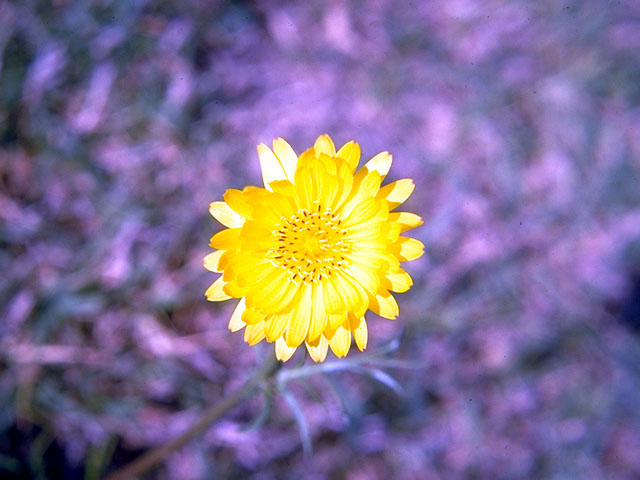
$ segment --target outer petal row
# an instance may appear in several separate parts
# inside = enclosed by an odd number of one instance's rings
[[[234,228],[241,227],[243,224],[245,219],[240,215],[229,207],[227,203],[223,201],[215,201],[210,203],[209,210],[210,214],[215,218],[223,225],[229,228]]]
[[[317,155],[323,153],[333,158],[336,154],[335,146],[331,138],[327,134],[323,134],[317,138],[314,144],[314,149]]]
[[[298,158],[293,149],[283,138],[276,138],[273,143],[273,151],[266,145],[262,143],[257,146],[258,153],[265,189],[272,191],[271,182],[281,180],[285,180],[294,181],[294,176]]]
[[[373,171],[377,171],[383,179],[387,175],[391,167],[392,163],[392,156],[388,151],[384,151],[379,153],[372,158],[365,164],[363,168],[369,172]]]
[[[386,199],[389,203],[389,210],[393,210],[398,206],[406,201],[413,192],[416,187],[412,179],[401,179],[384,186],[379,190],[378,197]]]
[[[210,213],[229,229],[216,233],[209,244],[219,250],[206,256],[203,263],[208,270],[225,273],[207,289],[206,296],[212,302],[242,296],[229,321],[229,328],[233,331],[245,328],[245,341],[252,345],[264,339],[275,343],[275,356],[282,361],[288,360],[303,342],[314,362],[324,361],[329,348],[339,357],[347,355],[353,339],[360,350],[366,349],[368,334],[364,313],[368,308],[384,318],[393,319],[398,315],[398,305],[390,291],[403,293],[411,287],[412,279],[399,265],[399,261],[409,261],[422,256],[424,247],[420,241],[399,234],[423,224],[419,216],[409,212],[387,213],[407,200],[416,186],[411,179],[404,179],[379,187],[392,165],[392,155],[385,151],[371,158],[354,177],[354,173],[360,158],[360,147],[355,142],[348,142],[337,151],[329,135],[322,135],[316,139],[313,147],[299,158],[289,144],[281,138],[274,139],[273,150],[261,143],[257,148],[265,187],[269,192],[249,186],[242,191],[230,190],[225,193],[224,202],[211,202]],[[340,213],[349,234],[363,250],[345,272],[339,272],[325,283],[288,289],[283,296],[278,289],[268,287],[283,284],[264,272],[260,279],[256,279],[255,262],[245,258],[241,263],[254,265],[249,272],[236,261],[248,247],[264,237],[260,224],[272,223],[270,217],[285,209],[280,203],[288,208],[312,208],[317,202]],[[255,207],[264,203],[265,211]],[[251,253],[258,253],[257,249],[251,248]]]

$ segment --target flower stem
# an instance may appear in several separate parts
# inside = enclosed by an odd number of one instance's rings
[[[160,446],[148,451],[137,459],[126,465],[122,468],[106,476],[103,480],[128,480],[139,476],[155,466],[173,452],[185,445],[189,440],[205,431],[211,424],[255,391],[259,384],[274,374],[280,364],[270,355],[263,365],[236,390],[207,409],[196,423],[178,437]]]

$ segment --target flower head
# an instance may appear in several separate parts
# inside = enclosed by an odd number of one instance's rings
[[[223,274],[204,293],[209,301],[221,301],[233,298],[240,299],[230,319],[229,327],[232,332],[245,328],[244,340],[252,346],[265,339],[275,343],[275,355],[280,360],[287,361],[303,342],[314,362],[324,361],[329,347],[338,358],[347,355],[353,338],[360,351],[366,348],[368,333],[365,312],[369,309],[386,319],[395,319],[399,311],[396,301],[390,292],[405,292],[412,286],[412,278],[400,267],[400,262],[413,260],[423,255],[423,243],[400,233],[423,224],[421,218],[412,212],[391,212],[409,197],[415,186],[411,179],[402,179],[381,187],[381,183],[391,166],[392,156],[387,152],[378,153],[356,173],[361,151],[357,143],[348,142],[337,151],[330,137],[322,134],[315,142],[314,146],[298,156],[282,137],[273,141],[273,151],[263,144],[257,146],[265,188],[247,187],[241,191],[232,189],[225,191],[223,200],[210,203],[210,213],[227,228],[211,237],[210,246],[218,250],[204,257],[205,269]]]

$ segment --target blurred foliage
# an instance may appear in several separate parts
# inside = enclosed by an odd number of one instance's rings
[[[426,218],[417,235],[427,244],[427,257],[412,267],[415,289],[400,298],[401,317],[394,323],[371,319],[371,349],[400,338],[396,359],[420,367],[364,376],[346,370],[286,383],[290,397],[257,396],[170,458],[150,478],[437,478],[633,478],[640,476],[639,344],[625,324],[637,325],[638,292],[631,279],[640,272],[640,10],[637,2],[474,1],[396,2],[387,1],[301,2],[0,0],[0,306],[0,471],[2,478],[95,478],[184,430],[205,408],[241,382],[256,363],[255,352],[225,330],[231,306],[207,304],[202,294],[212,277],[200,267],[209,236],[217,229],[206,208],[227,189],[261,182],[254,144],[283,135],[300,153],[320,132],[361,143],[365,158],[386,149],[396,158],[390,178],[413,177],[418,187],[407,208]],[[295,421],[303,421],[314,454],[304,459]],[[270,401],[268,419],[259,415]]]

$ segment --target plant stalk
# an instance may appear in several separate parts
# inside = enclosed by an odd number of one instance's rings
[[[196,423],[178,437],[162,445],[148,451],[135,460],[116,471],[106,476],[103,480],[129,480],[138,477],[158,464],[170,454],[183,446],[191,439],[204,431],[213,423],[255,391],[259,384],[274,374],[279,363],[273,356],[269,356],[263,365],[236,390],[207,409]]]

